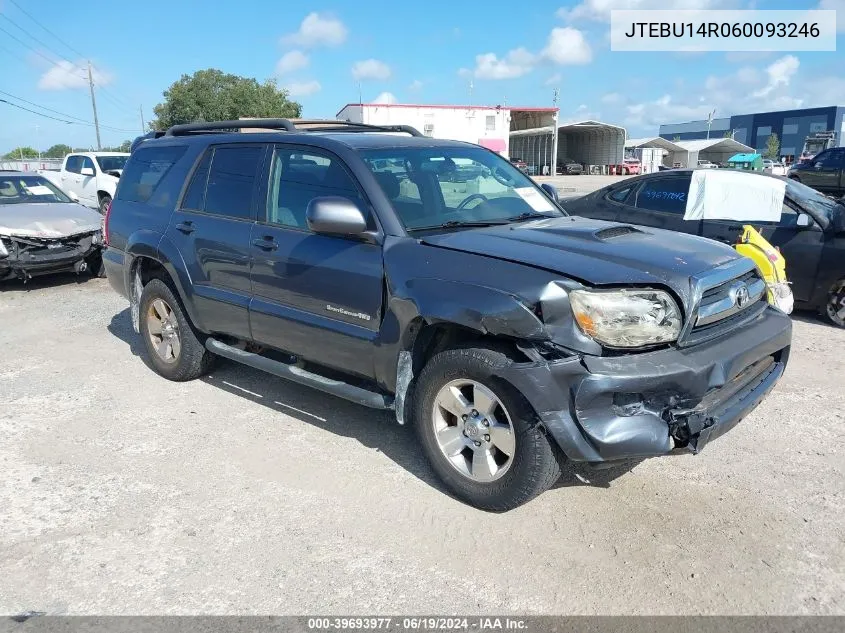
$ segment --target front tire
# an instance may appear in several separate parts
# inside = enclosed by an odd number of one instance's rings
[[[845,279],[835,282],[828,294],[828,299],[824,310],[824,314],[827,318],[829,322],[838,327],[845,328]]]
[[[563,455],[553,440],[546,435],[535,412],[522,394],[511,385],[496,376],[497,370],[513,362],[501,351],[485,347],[468,347],[444,351],[434,356],[420,374],[414,400],[414,420],[417,434],[425,453],[438,477],[457,498],[480,509],[499,512],[512,509],[527,502],[550,488],[560,478]]]
[[[160,279],[152,279],[143,289],[140,299],[140,331],[150,360],[157,373],[172,381],[186,381],[195,379],[207,373],[211,369],[215,356],[205,348],[186,317],[179,299],[169,285]]]

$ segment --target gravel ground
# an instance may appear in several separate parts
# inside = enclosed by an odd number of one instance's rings
[[[185,384],[168,383],[146,366],[139,338],[132,332],[126,303],[102,279],[80,283],[67,277],[0,285],[0,350],[0,464],[0,612],[42,611],[59,614],[436,613],[655,614],[845,614],[845,458],[844,334],[808,315],[796,318],[792,361],[782,382],[758,410],[699,455],[648,460],[629,470],[603,474],[567,472],[558,487],[525,506],[504,515],[487,514],[458,503],[443,492],[416,447],[412,433],[392,422],[392,418],[227,362],[205,379]]]

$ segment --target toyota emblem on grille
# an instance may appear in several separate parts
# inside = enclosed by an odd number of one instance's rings
[[[747,287],[744,283],[736,287],[734,291],[734,302],[737,307],[742,308],[749,304],[750,300],[750,295]]]

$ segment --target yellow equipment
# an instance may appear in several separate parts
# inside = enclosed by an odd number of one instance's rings
[[[769,303],[777,307],[787,314],[792,313],[794,302],[793,295],[786,274],[786,262],[780,251],[776,249],[751,225],[743,225],[743,230],[735,247],[738,253],[752,259],[757,266],[767,285],[767,295]]]

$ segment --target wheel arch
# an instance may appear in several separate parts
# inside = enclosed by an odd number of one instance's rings
[[[127,264],[124,268],[125,282],[129,295],[133,326],[139,332],[139,318],[138,309],[141,292],[150,279],[159,278],[173,288],[193,325],[200,331],[204,329],[193,301],[192,281],[182,256],[170,240],[151,232],[139,232],[131,236],[127,244],[126,251]]]

